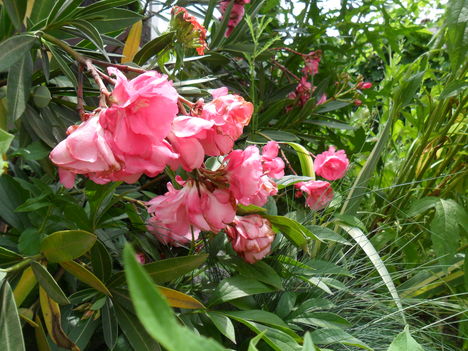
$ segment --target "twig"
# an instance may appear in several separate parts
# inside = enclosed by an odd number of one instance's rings
[[[109,67],[114,67],[124,72],[133,72],[142,74],[147,72],[147,70],[130,66],[121,64],[111,63],[95,59],[91,59],[93,63],[100,66]]]
[[[93,64],[91,59],[85,59],[87,71],[90,73],[97,84],[99,88],[100,92],[99,107],[104,108],[108,107],[107,106],[107,101],[110,97],[110,94],[107,88],[103,82],[98,72],[99,72]]]
[[[291,76],[298,81],[300,81],[300,78],[298,76],[293,73],[283,65],[278,62],[277,60],[273,59],[272,58],[272,63],[275,65],[284,72],[289,74]]]
[[[86,121],[86,113],[84,107],[83,86],[83,65],[79,63],[78,68],[78,75],[77,96],[77,103],[76,108],[79,114],[82,121]]]

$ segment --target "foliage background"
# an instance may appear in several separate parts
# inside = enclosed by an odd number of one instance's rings
[[[251,0],[244,19],[227,40],[223,35],[227,24],[214,12],[216,1],[175,1],[139,3],[127,0],[103,0],[92,4],[82,1],[3,1],[0,6],[0,148],[5,166],[0,182],[2,296],[0,326],[12,326],[0,339],[1,349],[47,350],[75,344],[83,350],[158,350],[158,343],[176,351],[191,338],[200,342],[192,348],[251,350],[352,350],[358,348],[381,350],[467,350],[467,218],[466,213],[467,1],[343,1],[334,9],[319,1]],[[180,93],[191,100],[208,96],[207,89],[225,86],[255,104],[255,117],[238,146],[265,142],[269,138],[282,142],[282,151],[298,174],[308,173],[299,160],[307,155],[286,143],[297,142],[315,155],[331,144],[346,150],[353,164],[346,178],[334,184],[337,196],[329,208],[317,214],[306,211],[289,186],[265,208],[269,215],[281,215],[301,223],[307,232],[296,233],[294,225],[284,225],[274,244],[272,256],[251,267],[235,257],[224,235],[215,236],[199,253],[193,248],[170,248],[159,244],[143,227],[147,216],[142,202],[164,192],[167,175],[152,180],[143,177],[137,185],[111,184],[100,186],[84,180],[69,192],[57,183],[56,171],[47,158],[50,149],[64,138],[66,128],[79,120],[76,108],[77,67],[74,58],[51,38],[59,40],[86,57],[121,63],[122,48],[137,48],[129,65],[160,69],[172,78]],[[207,55],[198,58],[193,50],[174,43],[171,33],[148,39],[152,19],[168,20],[166,10],[176,4],[185,6],[202,20],[209,31]],[[284,112],[290,101],[285,97],[298,84],[275,61],[299,76],[304,61],[283,47],[306,53],[319,49],[323,53],[318,75],[314,79],[317,94],[303,107]],[[336,83],[353,86],[360,75],[375,85],[372,90],[338,96]],[[128,242],[147,257],[146,273],[163,288],[156,290],[133,258]],[[97,106],[97,88],[84,76],[85,103],[91,109]],[[47,312],[57,315],[58,302],[63,333],[49,333]],[[307,233],[323,239],[307,241],[309,256],[285,237],[306,241]],[[68,257],[60,244],[72,239],[76,249]],[[315,100],[324,92],[333,99],[318,107]],[[198,333],[216,340],[212,342],[196,337]],[[357,97],[364,103],[358,108],[352,103]]]

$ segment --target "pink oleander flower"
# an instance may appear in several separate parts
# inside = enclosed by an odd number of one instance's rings
[[[163,170],[166,163],[178,156],[173,153],[170,145],[164,141],[170,130],[172,122],[178,111],[177,101],[178,95],[171,82],[167,80],[166,76],[154,71],[149,71],[129,81],[120,71],[113,67],[109,67],[109,72],[117,77],[115,87],[110,100],[114,102],[111,107],[102,111],[99,122],[103,129],[106,140],[116,156],[125,166],[124,171],[128,174],[140,174],[144,173],[150,176],[155,176]]]
[[[315,75],[318,73],[318,69],[321,58],[321,52],[322,51],[318,50],[317,51],[313,51],[308,54],[305,58],[305,65],[302,71],[304,74]]]
[[[372,88],[372,83],[368,82],[359,82],[357,85],[357,89],[359,89],[363,90]]]
[[[271,252],[271,245],[274,239],[275,235],[272,229],[271,224],[268,220],[259,215],[253,214],[255,215],[239,216],[235,216],[233,223],[226,227],[226,232],[231,242],[233,249],[247,262],[252,264],[262,259]]]
[[[349,161],[344,150],[337,150],[332,146],[330,146],[328,151],[326,151],[318,155],[317,156],[314,161],[314,167],[316,174],[328,180],[336,180],[342,178],[345,174],[349,165]]]
[[[281,179],[284,175],[284,169],[285,165],[283,160],[279,156],[278,158],[279,147],[278,143],[274,141],[269,141],[262,149],[262,163],[263,169],[265,174],[274,179]]]
[[[158,196],[147,203],[150,205],[148,211],[152,216],[149,220],[148,225],[148,230],[156,236],[162,243],[179,246],[193,240],[197,240],[201,230],[218,232],[234,219],[235,213],[233,201],[230,193],[225,189],[215,189],[211,191],[203,184],[192,180],[185,182],[180,182],[183,186],[181,190],[177,190],[168,182],[168,192],[162,196]]]
[[[179,155],[178,159],[175,159],[169,163],[172,169],[176,170],[180,166],[187,171],[191,171],[196,168],[200,168],[204,160],[205,155],[205,151],[201,142],[200,139],[206,139],[208,131],[214,126],[214,122],[205,120],[197,117],[183,116],[179,116],[174,119],[172,129],[167,138],[175,151]]]
[[[250,146],[243,150],[233,150],[225,159],[227,162],[226,171],[226,175],[229,185],[229,189],[237,200],[244,205],[253,204],[259,206],[263,206],[266,202],[269,196],[276,195],[277,191],[276,183],[269,177],[276,177],[281,178],[284,174],[284,162],[276,156],[278,152],[278,146],[276,142],[271,142],[266,145],[264,149],[264,155],[260,155],[259,149],[255,146]]]
[[[230,16],[225,34],[225,37],[229,37],[236,26],[239,24],[243,17],[245,12],[244,5],[250,3],[250,0],[235,0],[231,11]],[[219,10],[223,16],[230,3],[230,0],[222,0],[219,5]]]
[[[322,94],[322,95],[319,100],[318,100],[316,104],[317,106],[322,104],[326,102],[327,99],[327,95],[326,94]]]
[[[310,181],[306,182],[300,182],[295,184],[295,188],[299,190],[302,193],[307,193],[306,204],[313,210],[320,210],[326,207],[333,198],[333,191],[331,187],[331,184],[325,181]]]
[[[136,253],[135,256],[136,260],[141,264],[145,264],[146,262],[146,258],[144,254],[140,252],[138,253]]]
[[[242,135],[244,127],[249,124],[251,118],[253,113],[253,107],[252,103],[245,101],[241,96],[230,94],[220,95],[228,92],[221,88],[214,91],[214,99],[210,102],[204,104],[199,117],[214,123],[213,128],[207,132],[205,136],[199,139],[204,148],[206,154],[210,156],[218,156],[227,154],[232,150],[235,141]]]
[[[71,126],[66,133],[70,134],[54,148],[49,155],[50,159],[55,165],[59,167],[59,174],[61,183],[68,188],[72,188],[74,184],[76,174],[82,174],[87,175],[98,172],[103,173],[110,173],[114,171],[119,171],[121,167],[108,143],[106,141],[103,130],[99,123],[99,115],[92,115],[89,119],[83,122],[78,126]]]

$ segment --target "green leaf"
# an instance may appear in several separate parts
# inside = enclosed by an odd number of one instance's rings
[[[124,9],[117,8],[113,8],[105,11],[105,16],[99,14],[97,18],[92,21],[93,25],[97,29],[99,33],[108,33],[122,30],[130,26],[142,18],[142,16],[132,11]]]
[[[36,0],[35,2],[34,0],[34,5],[29,18],[34,24],[47,19],[53,7],[56,0]]]
[[[343,237],[332,230],[328,228],[315,225],[307,225],[306,228],[308,229],[316,236],[322,241],[326,242],[327,241],[335,242],[340,243],[346,245],[352,245],[349,241],[343,238]]]
[[[318,113],[323,113],[333,111],[339,109],[340,109],[349,105],[353,102],[351,101],[342,101],[334,100],[336,101],[331,101],[325,104],[321,105],[320,106],[316,111]]]
[[[406,217],[413,217],[417,215],[419,215],[423,213],[429,209],[435,207],[435,205],[439,202],[439,198],[435,197],[429,197],[431,196],[427,197],[424,197],[420,199],[417,199],[411,203],[410,208],[405,212]]]
[[[50,10],[49,15],[46,22],[46,27],[47,25],[57,22],[54,20],[63,21],[83,2],[79,0],[60,0],[56,1],[54,7]]]
[[[453,97],[465,91],[468,86],[468,81],[454,80],[447,84],[443,91],[442,92],[439,97],[440,100],[448,98]]]
[[[303,176],[287,175],[278,180],[275,181],[278,187],[278,189],[282,189],[288,186],[293,185],[299,182],[305,182],[310,181],[316,179],[313,177]]]
[[[314,343],[310,332],[308,330],[304,336],[304,342],[303,346],[302,351],[320,351],[320,350]]]
[[[118,328],[117,319],[111,299],[107,299],[102,309],[101,319],[104,337],[105,342],[109,349],[112,350],[117,342],[118,334]]]
[[[58,303],[63,305],[70,304],[70,302],[65,294],[57,283],[47,270],[40,264],[34,261],[31,262],[31,267],[37,280],[47,293],[47,295]]]
[[[282,216],[278,216],[262,215],[272,223],[273,229],[279,231],[295,245],[305,251],[309,250],[308,249],[307,244],[309,238],[320,241],[320,239],[313,234],[311,231],[301,224],[289,218]]]
[[[94,274],[78,263],[73,261],[69,261],[65,262],[61,261],[59,263],[63,268],[74,276],[79,280],[108,296],[112,296],[110,292],[104,283],[95,276]]]
[[[225,336],[235,344],[236,344],[236,339],[234,326],[231,320],[226,316],[220,313],[214,312],[207,312],[207,315],[213,323],[218,330]]]
[[[85,7],[81,7],[76,10],[75,9],[74,18],[85,18],[90,17],[92,18],[96,16],[104,16],[108,17],[109,15],[106,11],[117,7],[126,5],[134,2],[138,0],[101,0],[89,5]]]
[[[7,82],[7,96],[9,115],[8,113],[9,119],[11,125],[25,112],[27,102],[29,98],[32,82],[31,83],[33,69],[33,65],[30,53],[26,53],[20,60],[10,67]]]
[[[353,346],[363,349],[370,350],[373,349],[360,340],[340,329],[318,329],[311,333],[312,340],[317,344],[322,344],[326,345],[339,343],[344,345]]]
[[[258,343],[264,336],[266,332],[266,330],[264,330],[256,336],[250,340],[249,345],[248,351],[259,351],[257,347],[256,347]]]
[[[70,68],[70,63],[67,59],[65,54],[56,46],[48,42],[44,41],[44,43],[47,47],[51,53],[60,69],[73,85],[73,86],[77,86],[78,84],[76,76]]]
[[[104,56],[107,60],[111,61],[110,60],[104,48],[104,43],[102,38],[98,30],[88,21],[81,19],[77,19],[72,21],[68,22],[68,24],[74,26],[83,36],[94,44]]]
[[[249,139],[249,141],[254,142],[267,142],[271,140],[274,140],[278,142],[296,142],[300,140],[295,134],[288,132],[280,130],[261,130],[263,131],[259,134],[253,134]]]
[[[315,175],[313,159],[312,159],[311,155],[307,149],[301,145],[296,143],[288,142],[287,144],[291,146],[296,152],[298,156],[301,166],[302,174],[305,176],[312,178],[312,180],[315,180]]]
[[[21,28],[23,24],[23,20],[26,10],[28,0],[3,0],[3,3],[5,7],[10,19],[14,26],[17,30],[21,30]]]
[[[288,325],[279,317],[273,313],[261,310],[257,310],[251,309],[253,310],[237,311],[226,311],[221,313],[231,317],[241,318],[246,320],[253,321],[272,326],[277,327],[281,329],[289,329]],[[293,333],[298,339],[299,337]]]
[[[0,128],[0,155],[2,155],[7,152],[11,143],[15,136],[7,132]]]
[[[0,200],[0,216],[2,219],[16,229],[23,230],[30,226],[29,219],[25,214],[15,212],[15,209],[29,198],[28,194],[20,185],[17,181],[10,176],[5,174],[0,177]]]
[[[154,285],[150,277],[136,260],[134,251],[128,243],[124,249],[124,257],[125,271],[131,298],[137,315],[148,333],[169,351],[179,351],[185,349],[195,351],[211,351],[224,350],[224,348],[213,340],[204,337],[194,333],[179,324],[174,315],[165,298]]]
[[[4,280],[0,290],[0,350],[9,351],[21,351],[25,350],[25,346],[23,337],[22,330],[16,305],[11,288],[7,280]]]
[[[27,147],[18,149],[14,154],[15,156],[17,155],[22,157],[26,159],[27,160],[40,160],[46,157],[50,153],[50,149],[45,146],[44,144],[39,141],[34,141],[34,142],[28,145]]]
[[[28,256],[37,255],[40,251],[40,242],[42,237],[40,232],[35,228],[28,228],[22,232],[19,238],[18,244],[18,248],[21,253]]]
[[[203,264],[209,255],[203,254],[202,255],[180,256],[182,257],[171,258],[143,265],[146,271],[156,284],[172,281],[186,274]],[[110,286],[117,286],[123,284],[125,281],[125,277],[122,272],[117,272],[109,283]]]
[[[235,276],[224,279],[220,282],[213,293],[210,299],[209,305],[214,305],[218,304],[242,297],[263,293],[275,291],[275,289],[258,281],[254,279],[242,276]]]
[[[105,282],[111,277],[112,273],[112,260],[104,244],[99,240],[97,240],[92,248],[90,253],[91,255],[91,262],[93,269],[94,274],[100,279]]]
[[[159,346],[146,331],[142,324],[139,321],[134,314],[130,313],[127,309],[119,304],[115,304],[114,308],[117,319],[119,325],[129,342],[132,346],[134,351],[156,351],[161,350]]]
[[[409,331],[409,329],[407,325],[404,330],[404,331],[397,335],[393,341],[392,342],[387,351],[424,351],[423,347],[414,340]]]
[[[167,32],[145,44],[135,55],[133,60],[137,65],[142,65],[148,61],[152,57],[158,54],[162,51],[169,47],[173,43],[173,39],[176,32]]]
[[[17,263],[23,259],[23,257],[17,253],[0,246],[0,267],[6,267],[11,265]]]
[[[465,229],[468,228],[468,217],[464,209],[453,200],[449,200],[439,199],[439,201],[435,206],[435,215],[431,223],[431,237],[433,248],[440,261],[444,264],[450,265],[454,260],[454,255],[458,250],[461,231],[460,225]]]
[[[255,279],[259,281],[267,284],[279,290],[283,289],[282,283],[282,279],[274,269],[265,262],[259,261],[254,264],[250,264],[246,262],[239,258],[235,258],[234,260],[237,271],[242,275]]]
[[[21,35],[16,35],[9,38],[0,43],[0,72],[4,72],[8,70],[11,66],[23,58],[23,57],[32,47],[37,38],[28,34],[19,34]]]
[[[299,318],[292,319],[291,322],[295,323],[304,324],[308,326],[312,325],[315,326],[325,328],[346,328],[352,325],[345,319],[338,315],[334,313],[328,312],[312,312],[305,314]]]
[[[66,231],[61,231],[53,233],[48,236],[41,241],[41,251],[47,260],[52,263],[70,261],[81,256],[90,250],[96,241],[96,237],[94,234],[80,230],[68,230]]]

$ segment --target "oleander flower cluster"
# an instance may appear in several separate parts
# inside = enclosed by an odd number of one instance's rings
[[[235,28],[241,21],[244,16],[245,12],[244,6],[250,3],[250,0],[234,0],[229,17],[225,33],[225,37],[229,37],[232,33]],[[219,10],[224,18],[226,12],[230,5],[231,1],[229,0],[222,0],[219,4]]]
[[[130,80],[118,69],[111,67],[108,72],[115,77],[115,86],[109,98],[109,107],[96,109],[80,124],[68,128],[68,137],[57,145],[50,154],[51,161],[59,167],[60,181],[68,188],[74,187],[76,175],[82,175],[99,184],[104,184],[113,181],[136,182],[143,174],[154,178],[168,167],[174,171],[183,170],[184,178],[176,176],[173,182],[167,183],[167,192],[148,201],[149,220],[147,228],[162,243],[175,246],[181,246],[199,239],[202,232],[218,233],[222,230],[226,232],[234,250],[249,263],[254,263],[269,253],[274,236],[271,222],[256,213],[238,217],[238,207],[251,205],[262,206],[279,191],[275,180],[284,177],[284,162],[279,156],[279,143],[270,141],[260,149],[254,144],[243,149],[234,149],[235,142],[249,123],[253,113],[253,105],[238,95],[229,93],[226,87],[212,90],[212,101],[206,102],[202,99],[192,103],[179,96],[172,83],[166,76],[154,71],[149,71]],[[329,181],[342,178],[349,163],[343,150],[337,151],[332,147],[327,151],[317,156],[315,162],[316,173]],[[299,192],[308,194],[307,203],[314,210],[324,208],[334,194],[326,181],[316,181],[296,184]],[[207,168],[204,163],[207,157],[218,158],[217,168]]]
[[[315,174],[331,181],[337,180],[344,177],[349,165],[349,161],[344,150],[340,150],[336,151],[336,147],[330,146],[329,150],[317,155],[314,161]],[[295,184],[296,190],[297,188],[296,197],[301,197],[304,193],[306,196],[306,204],[313,210],[320,210],[326,207],[331,201],[334,195],[332,187],[329,182],[321,180],[313,180],[305,182],[300,182]]]

